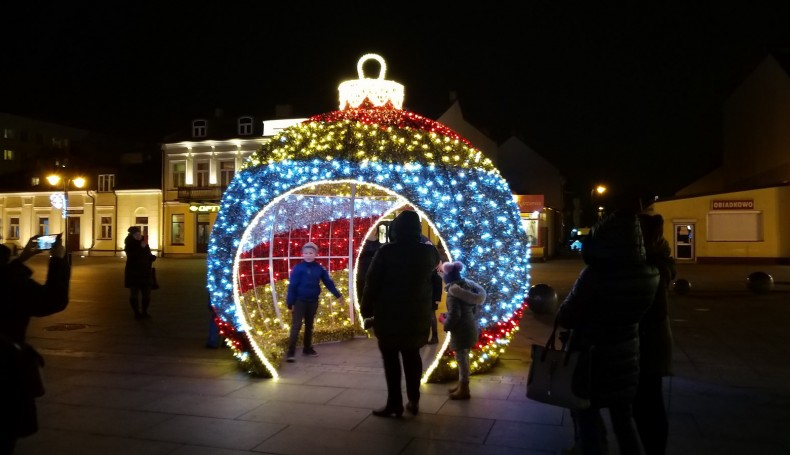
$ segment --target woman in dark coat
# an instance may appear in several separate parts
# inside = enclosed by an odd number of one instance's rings
[[[591,408],[575,412],[578,442],[584,455],[608,453],[605,428],[600,413],[600,408],[608,408],[620,453],[638,455],[644,452],[632,415],[632,401],[636,392],[639,376],[639,322],[652,304],[659,282],[659,272],[655,267],[646,264],[646,256],[640,225],[635,212],[620,210],[599,222],[583,244],[582,253],[586,266],[581,272],[571,291],[560,308],[558,315],[560,326],[574,330],[571,349],[592,347],[591,374]]]
[[[422,362],[419,350],[428,341],[430,318],[432,307],[432,277],[439,262],[438,252],[434,246],[420,242],[421,225],[419,217],[415,211],[403,211],[390,224],[390,242],[381,246],[375,254],[367,271],[360,309],[364,318],[374,317],[374,333],[377,338],[383,362],[388,391],[387,406],[373,411],[376,416],[401,416],[404,409],[401,390],[401,361],[402,357],[408,402],[406,408],[411,414],[417,414],[420,396],[419,390],[422,373]]]
[[[671,255],[671,249],[668,242],[663,236],[663,217],[658,215],[639,214],[644,239],[648,264],[657,267],[660,273],[660,282],[652,305],[639,324],[640,354],[640,372],[638,389],[633,403],[633,415],[647,455],[663,455],[666,451],[668,432],[668,420],[664,404],[663,389],[663,377],[672,375],[672,339],[668,311],[668,289],[676,274],[676,264]]]
[[[42,251],[36,248],[35,237],[29,241],[20,256],[9,263],[10,251],[4,245],[0,245],[0,288],[3,294],[0,316],[0,411],[2,415],[2,422],[0,426],[0,453],[12,453],[17,439],[34,434],[38,429],[37,412],[35,399],[43,393],[43,384],[30,377],[17,374],[20,370],[16,360],[22,349],[39,358],[41,366],[44,362],[31,346],[26,343],[26,330],[32,317],[44,317],[64,310],[68,306],[69,276],[70,269],[63,245],[58,240],[50,251],[49,267],[45,284],[41,284],[31,277],[33,272],[23,262]]]
[[[157,258],[152,254],[146,239],[143,238],[139,227],[133,226],[128,229],[129,233],[126,237],[124,251],[127,257],[124,278],[126,288],[130,289],[129,301],[136,319],[150,318],[148,311],[150,305],[152,286],[152,264]],[[140,306],[140,297],[142,301],[142,310]]]

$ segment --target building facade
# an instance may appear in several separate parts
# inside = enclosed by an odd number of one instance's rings
[[[214,119],[194,119],[190,133],[172,142],[162,144],[162,189],[163,199],[161,208],[162,238],[161,252],[165,255],[181,255],[206,254],[212,226],[216,218],[222,194],[246,159],[281,130],[304,120],[304,118],[257,121],[254,116],[225,117],[215,115]]]
[[[790,128],[786,128],[790,120],[790,55],[768,55],[731,94],[725,104],[723,114],[723,163],[721,167],[677,192],[674,198],[654,202],[649,208],[651,212],[661,214],[665,221],[665,236],[673,246],[675,256],[679,261],[698,262],[745,262],[790,264]]]

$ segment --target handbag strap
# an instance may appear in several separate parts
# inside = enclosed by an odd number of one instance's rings
[[[559,323],[559,312],[555,317],[553,328],[550,337],[549,337],[545,346],[547,350],[549,349],[553,350],[557,349],[555,347],[556,334],[558,329]]]

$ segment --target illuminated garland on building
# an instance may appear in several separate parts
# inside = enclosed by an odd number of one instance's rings
[[[224,193],[210,241],[208,263],[208,286],[220,329],[242,365],[250,372],[275,378],[287,343],[288,322],[282,318],[287,275],[305,232],[327,232],[320,247],[340,251],[353,240],[353,257],[324,262],[343,295],[349,296],[348,264],[356,260],[362,241],[377,218],[406,203],[415,208],[440,238],[451,258],[465,263],[468,277],[485,287],[489,295],[482,309],[480,341],[471,354],[472,373],[486,372],[506,349],[517,327],[529,282],[528,248],[518,209],[508,185],[491,162],[459,135],[437,122],[393,107],[393,103],[375,104],[366,99],[360,105],[313,117],[299,125],[286,129],[250,157]],[[332,295],[324,294],[316,324],[316,342],[347,339],[361,333],[359,313],[349,314],[330,306]],[[423,377],[423,381],[440,381],[457,377],[456,365],[448,346],[448,338]],[[288,240],[298,231],[299,242]]]

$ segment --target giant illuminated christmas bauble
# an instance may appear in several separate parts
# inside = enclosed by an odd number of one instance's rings
[[[301,259],[301,245],[310,240],[319,246],[318,260],[328,271],[349,304],[339,304],[327,291],[322,294],[315,326],[315,342],[347,340],[364,332],[353,285],[360,246],[379,220],[406,206],[416,210],[445,247],[450,259],[464,262],[466,276],[485,287],[488,295],[479,320],[482,335],[471,356],[472,373],[487,371],[506,349],[519,321],[529,282],[528,247],[519,212],[509,187],[494,165],[465,139],[442,124],[402,109],[403,85],[384,79],[386,67],[380,56],[368,54],[358,64],[359,79],[340,84],[340,110],[318,115],[281,132],[250,157],[225,191],[210,240],[208,259],[208,288],[221,330],[244,367],[250,372],[275,378],[287,345],[290,321],[285,304],[289,272]],[[424,374],[423,381],[439,381],[458,377],[448,337]],[[382,68],[378,79],[364,78],[362,65],[368,59],[378,60]]]

